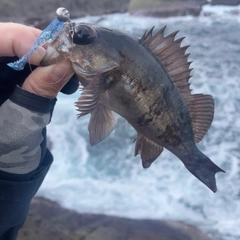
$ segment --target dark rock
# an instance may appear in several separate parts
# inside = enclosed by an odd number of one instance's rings
[[[211,5],[223,5],[236,6],[240,4],[240,0],[212,0],[211,3]]]
[[[93,0],[43,0],[39,1],[25,0],[20,0],[16,1],[12,0],[1,0],[0,13],[0,21],[8,21],[19,22],[29,24],[36,26],[36,25],[45,26],[44,21],[48,22],[55,17],[55,13],[56,9],[60,7],[64,7],[68,9],[71,14],[71,18],[81,17],[88,15],[98,15],[119,12],[126,12],[129,0],[103,0],[99,1]]]
[[[16,1],[12,0],[1,0],[0,13],[0,21],[5,22],[7,21],[18,22],[37,27],[43,29],[55,16],[55,12],[58,7],[65,7],[71,12],[71,18],[75,18],[90,15],[98,15],[119,12],[125,12],[129,10],[132,14],[162,17],[174,16],[191,15],[196,16],[200,14],[202,5],[211,1],[207,0],[136,0],[103,0],[99,1],[93,0],[43,0],[39,1],[25,0],[20,0]],[[212,0],[212,5],[220,4],[223,5],[236,5],[240,4],[240,0]]]
[[[19,233],[18,240],[81,240],[139,240],[210,240],[210,238],[203,233],[195,226],[181,222],[175,221],[145,220],[138,220],[116,217],[112,217],[104,215],[82,214],[69,210],[63,208],[55,202],[38,197],[33,199],[27,220],[23,227]]]
[[[198,16],[203,8],[201,6],[208,2],[205,0],[173,0],[169,1],[161,0],[152,0],[148,1],[142,0],[131,0],[129,5],[128,10],[131,14],[136,15],[152,16],[159,17],[181,16],[188,15]]]
[[[35,18],[36,16],[40,18],[47,16],[52,18],[56,9],[60,7],[64,7],[68,9],[72,16],[79,16],[89,14],[97,14],[117,12],[123,12],[127,10],[127,6],[130,0],[103,0],[99,1],[91,0],[45,0],[38,1],[24,0],[18,0],[17,2],[12,0],[1,0],[1,17],[22,17],[27,15],[30,19],[31,17]]]

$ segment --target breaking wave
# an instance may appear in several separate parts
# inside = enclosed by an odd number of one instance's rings
[[[123,30],[139,37],[148,29],[155,25],[156,31],[167,24],[169,33],[176,30],[180,30],[179,37],[185,36],[184,45],[192,45],[189,49],[193,69],[191,81],[193,92],[213,95],[215,102],[215,116],[212,125],[204,139],[197,146],[220,167],[225,170],[227,174],[217,174],[218,193],[214,194],[192,175],[188,172],[181,162],[176,157],[166,150],[162,154],[152,165],[149,169],[142,169],[140,157],[133,157],[135,132],[124,119],[118,117],[118,125],[109,137],[99,144],[93,147],[89,146],[87,126],[89,118],[85,117],[77,120],[74,103],[80,95],[79,91],[71,96],[60,95],[51,123],[48,129],[49,136],[53,143],[53,153],[55,160],[47,177],[38,194],[58,201],[64,206],[81,212],[102,213],[135,218],[168,219],[182,220],[194,224],[216,237],[220,236],[226,240],[235,240],[240,239],[240,114],[240,7],[211,7],[205,6],[200,17],[177,17],[164,19],[145,17],[134,17],[127,14],[117,14],[79,19],[81,21],[96,23],[100,25]]]

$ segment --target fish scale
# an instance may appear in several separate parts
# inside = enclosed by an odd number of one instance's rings
[[[88,127],[90,144],[95,145],[108,136],[117,124],[113,112],[117,113],[127,120],[137,132],[135,151],[135,155],[140,154],[142,159],[142,164],[145,168],[150,167],[151,163],[156,160],[165,147],[180,159],[188,170],[214,192],[217,192],[215,173],[223,171],[198,149],[196,145],[204,136],[210,127],[214,113],[214,101],[210,95],[198,94],[191,94],[189,79],[191,71],[188,59],[189,54],[185,54],[187,47],[181,47],[182,38],[174,40],[178,31],[164,37],[165,26],[153,36],[153,28],[144,34],[142,38],[138,39],[117,30],[111,30],[96,25],[84,23],[76,23],[73,38],[68,33],[70,28],[66,25],[56,40],[50,43],[50,47],[42,61],[42,65],[47,65],[60,61],[66,57],[72,62],[73,68],[83,87],[82,93],[76,104],[80,117],[87,114],[91,114]],[[68,41],[60,41],[68,36]],[[60,52],[63,47],[65,52]],[[84,61],[88,62],[87,67]]]

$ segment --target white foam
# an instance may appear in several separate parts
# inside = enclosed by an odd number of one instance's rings
[[[202,9],[202,13],[205,14],[209,13],[214,14],[220,16],[220,15],[223,16],[230,15],[232,18],[232,14],[238,14],[240,10],[240,5],[236,6],[229,6],[219,5],[215,5],[205,4],[207,5],[203,5]]]
[[[194,21],[189,21],[190,17],[165,19],[132,17],[127,14],[117,14],[98,17],[88,17],[80,21],[97,22],[108,27],[120,27],[139,36],[153,25],[159,28],[168,23],[168,32],[181,28],[181,34],[186,36],[185,44],[191,44],[190,51],[194,69],[191,81],[194,94],[203,92],[214,96],[215,102],[215,117],[210,130],[198,147],[218,165],[225,170],[227,174],[217,173],[218,192],[214,194],[198,180],[188,172],[179,160],[166,150],[148,170],[142,169],[139,157],[133,157],[135,132],[121,117],[116,130],[104,141],[93,147],[89,146],[87,126],[88,116],[77,120],[74,104],[80,93],[69,96],[60,95],[51,124],[48,129],[49,135],[53,142],[53,153],[55,161],[39,193],[37,193],[58,201],[65,206],[81,212],[87,212],[102,213],[135,218],[162,218],[183,220],[195,224],[205,230],[220,235],[226,240],[236,240],[240,238],[239,220],[240,206],[239,196],[240,168],[239,162],[240,156],[240,120],[239,116],[240,90],[239,72],[240,60],[240,28],[234,15],[229,15],[227,20],[222,19],[221,11],[217,10],[214,17],[208,16],[194,17]],[[210,10],[205,7],[204,11]]]

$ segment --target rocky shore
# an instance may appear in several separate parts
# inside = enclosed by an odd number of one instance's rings
[[[38,197],[33,199],[28,216],[27,220],[23,227],[19,233],[18,240],[89,240],[211,240],[209,237],[196,227],[192,225],[177,221],[151,220],[136,220],[124,218],[90,214],[82,214],[69,210],[63,208],[55,202],[42,198]]]
[[[158,220],[136,220],[102,215],[82,214],[62,208],[58,203],[39,197],[33,199],[27,220],[22,229],[20,230],[18,240],[102,240],[200,240],[212,240],[197,227],[182,222]],[[209,4],[210,1],[204,0],[104,0],[43,0],[39,1],[25,0],[20,0],[16,1],[10,0],[1,0],[0,7],[0,21],[7,21],[18,22],[43,28],[52,20],[56,9],[61,6],[66,7],[70,12],[72,18],[81,17],[87,15],[97,15],[121,12],[128,12],[134,15],[142,15],[162,17],[190,15],[198,16],[204,4]],[[211,5],[240,5],[240,0],[212,0]]]
[[[99,1],[93,0],[43,0],[39,1],[25,0],[20,0],[16,1],[10,0],[1,0],[0,9],[0,21],[9,21],[18,22],[39,27],[43,27],[53,19],[55,11],[58,7],[65,7],[70,11],[72,18],[82,17],[88,15],[97,15],[121,12],[128,12],[134,15],[141,15],[161,17],[192,15],[197,16],[199,15],[204,4],[221,5],[231,5],[231,6],[240,4],[240,0],[167,0],[147,0],[149,1],[141,0],[103,0]]]

